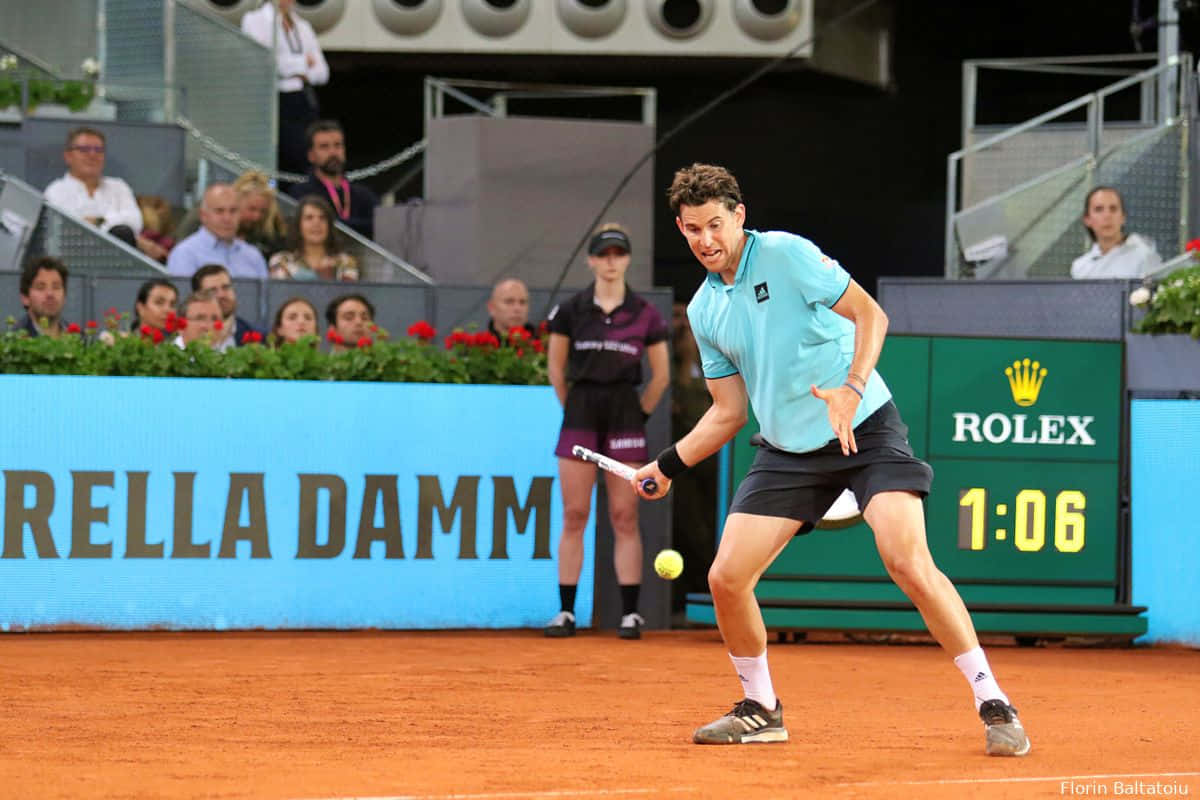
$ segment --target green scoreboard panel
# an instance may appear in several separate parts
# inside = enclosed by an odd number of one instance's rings
[[[889,336],[878,366],[908,427],[911,446],[935,469],[933,488],[926,502],[927,536],[936,563],[958,586],[981,631],[1051,634],[1055,632],[1135,635],[1146,630],[1135,609],[1117,603],[1122,563],[1119,530],[1119,484],[1122,431],[1122,343],[1113,342]],[[916,613],[889,580],[876,554],[871,532],[862,523],[839,530],[819,530],[793,540],[766,574],[758,592],[769,624],[777,628],[920,629],[919,620],[902,620],[897,613]],[[748,439],[758,428],[754,420],[734,439],[729,486],[732,492],[754,458]],[[689,620],[711,621],[711,608],[700,595],[689,598]]]
[[[1121,431],[1121,343],[1028,340],[935,339],[931,340],[928,459],[935,471],[934,487],[927,504],[927,519],[939,564],[948,575],[964,578],[1104,583],[1116,588],[1118,496]]]

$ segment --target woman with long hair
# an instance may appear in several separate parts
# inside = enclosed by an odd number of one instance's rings
[[[279,207],[275,188],[271,184],[267,175],[257,170],[248,170],[240,175],[232,185],[238,200],[238,235],[261,251],[265,259],[284,248],[287,242],[287,226]]]
[[[292,297],[287,300],[277,309],[271,331],[275,345],[295,343],[305,337],[313,337],[313,344],[316,344],[318,314],[314,305],[307,299],[300,297]]]
[[[166,278],[151,278],[139,287],[131,320],[130,331],[136,334],[144,325],[166,334],[168,316],[175,314],[178,297],[178,289]]]
[[[288,249],[277,253],[271,257],[269,264],[270,277],[278,279],[342,281],[357,281],[359,276],[356,260],[342,249],[335,227],[333,209],[327,201],[317,195],[307,195],[300,201],[288,243]]]

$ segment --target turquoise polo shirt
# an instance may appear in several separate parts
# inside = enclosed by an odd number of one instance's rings
[[[779,449],[799,453],[818,449],[836,437],[830,424],[826,402],[812,396],[810,385],[831,389],[845,383],[854,354],[855,324],[831,310],[849,286],[850,274],[807,239],[785,232],[758,232],[749,230],[733,284],[727,286],[718,274],[709,273],[688,305],[688,315],[701,355],[703,373],[709,380],[741,374],[764,439]],[[856,426],[892,398],[882,378],[873,369],[852,424]]]

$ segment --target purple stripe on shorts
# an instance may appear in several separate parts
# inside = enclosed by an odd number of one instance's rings
[[[555,451],[555,455],[564,458],[573,458],[573,447],[578,445],[599,452],[599,434],[595,431],[583,429],[571,429],[563,428],[560,435]]]

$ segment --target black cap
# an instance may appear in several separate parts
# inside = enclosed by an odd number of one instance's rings
[[[595,235],[591,240],[588,250],[589,254],[596,255],[611,247],[616,247],[627,253],[631,252],[631,246],[628,236],[620,230],[605,230]]]

